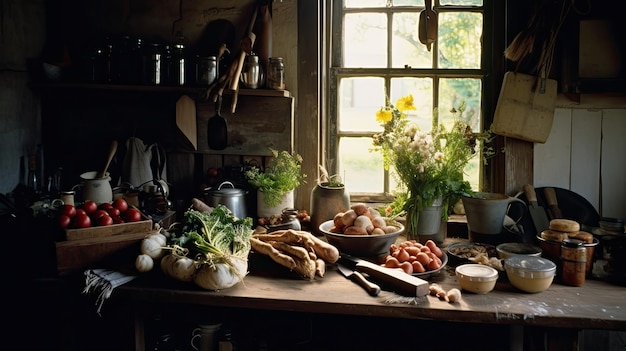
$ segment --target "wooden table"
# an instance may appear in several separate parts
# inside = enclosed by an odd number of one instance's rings
[[[168,303],[256,310],[286,311],[304,314],[320,314],[333,315],[339,318],[350,316],[372,317],[402,321],[434,321],[481,325],[506,326],[512,331],[509,349],[522,349],[524,331],[531,330],[549,331],[542,335],[549,349],[573,350],[578,348],[578,332],[583,329],[626,330],[626,288],[588,279],[582,287],[571,287],[554,282],[548,290],[535,294],[522,293],[511,286],[505,278],[499,280],[494,290],[488,294],[478,295],[464,292],[460,303],[450,303],[431,296],[416,299],[401,296],[384,289],[378,297],[369,296],[362,288],[337,273],[333,265],[329,265],[325,276],[311,281],[299,279],[283,271],[269,272],[252,270],[242,283],[231,288],[216,292],[203,290],[194,285],[171,281],[159,274],[143,277],[116,290],[116,294],[130,297],[139,304]],[[452,267],[445,267],[441,272],[427,279],[431,283],[437,282],[446,290],[459,286]],[[137,318],[136,350],[144,350],[143,318],[140,313]]]

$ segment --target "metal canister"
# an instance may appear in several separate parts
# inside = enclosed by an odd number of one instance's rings
[[[586,265],[587,259],[586,248],[581,240],[571,239],[566,239],[562,242],[561,251],[561,262],[562,266],[561,275],[561,280],[563,284],[574,286],[581,286],[584,284],[586,275]]]
[[[196,84],[202,86],[207,86],[213,83],[217,77],[218,73],[217,58],[214,56],[209,56],[207,57],[197,57],[196,62]]]
[[[270,57],[267,77],[267,85],[269,89],[280,90],[285,90],[285,68],[284,63],[282,57]]]

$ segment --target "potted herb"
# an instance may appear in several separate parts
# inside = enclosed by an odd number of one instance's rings
[[[301,168],[303,159],[299,154],[286,151],[281,151],[270,149],[273,155],[271,162],[263,171],[257,167],[253,167],[246,172],[246,178],[250,184],[257,189],[257,212],[258,217],[268,217],[275,214],[281,213],[283,208],[293,208],[294,204],[293,195],[293,190],[301,184],[305,182],[306,174],[302,173]]]

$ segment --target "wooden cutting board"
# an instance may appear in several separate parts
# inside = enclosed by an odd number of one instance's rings
[[[176,106],[176,125],[180,132],[181,136],[181,142],[184,147],[197,150],[197,137],[196,114],[196,105],[193,99],[186,95],[182,95],[177,101]]]
[[[503,81],[494,116],[492,131],[496,134],[538,143],[545,143],[551,130],[557,94],[557,80],[545,79],[545,88],[542,92],[539,85],[534,89],[537,77],[521,73],[511,72],[506,72]]]

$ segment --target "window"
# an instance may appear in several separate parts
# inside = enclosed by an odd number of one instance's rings
[[[484,37],[487,10],[482,0],[432,0],[432,7],[437,19],[437,39],[429,48],[419,41],[418,30],[420,14],[425,8],[425,0],[345,0],[334,3],[332,12],[329,84],[328,143],[328,157],[325,161],[331,170],[342,176],[355,201],[389,201],[397,184],[393,176],[393,170],[385,171],[381,154],[370,151],[373,135],[382,130],[375,119],[375,113],[385,102],[386,95],[393,104],[400,97],[412,93],[417,109],[408,115],[424,132],[431,129],[433,117],[437,114],[440,124],[453,117],[450,109],[466,106],[461,116],[475,132],[482,131],[485,108],[485,80],[487,73]],[[478,190],[481,168],[480,159],[476,157],[465,169],[466,179]]]

